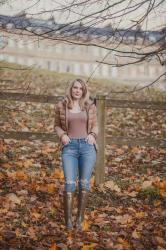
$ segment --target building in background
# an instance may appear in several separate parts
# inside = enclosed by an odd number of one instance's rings
[[[0,15],[0,22],[1,29],[0,34],[0,60],[4,60],[10,62],[49,70],[62,73],[68,73],[85,76],[89,77],[93,72],[93,77],[97,78],[114,79],[129,83],[137,81],[142,82],[155,80],[158,76],[162,74],[165,70],[157,60],[151,60],[145,61],[135,64],[130,64],[119,68],[120,64],[128,64],[129,57],[123,57],[120,53],[110,50],[120,43],[118,49],[125,52],[130,50],[132,51],[135,46],[142,48],[142,46],[147,47],[146,52],[149,49],[155,48],[165,41],[165,36],[162,37],[162,33],[157,31],[149,32],[151,31],[142,32],[141,30],[129,31],[122,29],[114,31],[111,27],[99,28],[95,28],[85,27],[81,25],[67,27],[60,24],[56,24],[54,20],[45,21],[37,19],[29,19],[24,15],[12,17]],[[112,66],[100,63],[104,59],[109,64],[113,64]],[[94,46],[88,45],[88,41],[93,41]],[[78,40],[82,41],[82,45],[75,44]],[[45,38],[40,35],[44,33],[49,35]],[[18,35],[18,30],[22,29],[23,33]],[[61,40],[57,39],[57,35],[62,38]],[[101,48],[106,45],[108,49]],[[39,35],[33,36],[32,32]],[[66,41],[70,38],[70,44]],[[118,67],[114,67],[115,63]]]

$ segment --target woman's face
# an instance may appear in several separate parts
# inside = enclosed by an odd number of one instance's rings
[[[73,100],[77,100],[81,99],[81,98],[83,94],[83,90],[82,86],[80,82],[76,81],[76,83],[75,81],[71,89],[71,95],[73,99]]]

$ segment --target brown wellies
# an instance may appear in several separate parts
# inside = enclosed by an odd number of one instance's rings
[[[82,228],[82,224],[84,220],[84,216],[87,203],[89,191],[87,190],[80,190],[78,196],[78,208],[76,222],[76,229],[81,230]]]
[[[64,213],[65,221],[66,229],[70,230],[73,229],[72,220],[72,212],[73,204],[74,192],[68,192],[64,191],[64,197],[63,195],[64,203]]]

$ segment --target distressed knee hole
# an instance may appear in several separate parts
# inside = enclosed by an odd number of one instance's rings
[[[89,180],[85,179],[80,179],[79,182],[79,187],[81,190],[86,189],[84,190],[89,190]]]
[[[86,184],[90,182],[86,179],[80,179],[79,182],[83,184]]]
[[[67,180],[65,182],[65,191],[71,192],[75,191],[76,187],[76,182],[75,181]]]

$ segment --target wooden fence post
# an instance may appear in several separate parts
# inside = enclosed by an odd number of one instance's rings
[[[97,185],[103,182],[104,182],[105,166],[105,132],[106,114],[106,96],[100,95],[99,94],[96,98],[96,103],[98,115],[98,120],[99,132],[97,141],[98,145],[99,149],[98,147],[97,159],[95,169],[95,184]]]

